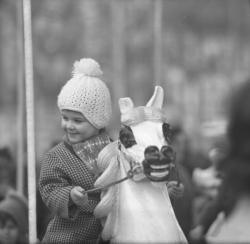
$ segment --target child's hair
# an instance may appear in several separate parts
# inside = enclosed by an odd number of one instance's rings
[[[98,129],[104,128],[108,125],[111,118],[112,109],[111,108],[111,100],[109,90],[105,83],[99,77],[103,74],[99,64],[95,60],[88,58],[84,58],[79,61],[75,62],[72,74],[72,78],[63,86],[58,96],[57,104],[60,110],[69,110],[76,111],[82,113],[87,120],[95,127]]]

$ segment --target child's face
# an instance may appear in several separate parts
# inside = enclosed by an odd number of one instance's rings
[[[15,222],[12,221],[14,220],[9,219],[3,224],[4,223],[0,223],[0,243],[3,244],[13,244],[17,243],[19,235],[19,232],[18,227]]]
[[[81,142],[86,140],[93,136],[97,135],[100,131],[91,124],[89,122],[80,112],[77,112],[69,110],[62,110],[61,113],[61,125],[64,130],[69,141],[73,144]]]

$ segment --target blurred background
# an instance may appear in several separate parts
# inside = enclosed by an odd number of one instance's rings
[[[190,145],[196,150],[203,150],[208,141],[203,139],[208,135],[204,131],[215,125],[220,128],[225,122],[225,98],[235,85],[239,83],[249,76],[250,58],[249,46],[250,32],[250,5],[248,0],[163,0],[158,7],[155,0],[32,0],[32,27],[35,111],[35,143],[37,164],[43,153],[47,150],[57,141],[61,139],[60,118],[56,104],[57,95],[62,85],[70,78],[73,62],[83,57],[92,57],[99,62],[104,72],[104,79],[111,90],[114,109],[114,114],[110,131],[115,139],[119,125],[119,112],[117,105],[118,98],[128,96],[132,98],[136,105],[143,105],[150,97],[156,84],[163,86],[166,94],[165,108],[169,116],[169,123],[177,123],[181,125],[190,138]],[[23,150],[25,159],[26,136],[25,123],[19,123],[25,120],[25,107],[23,103],[24,89],[23,53],[20,47],[23,43],[22,20],[19,0],[0,0],[0,122],[0,146],[10,148],[14,158],[18,161],[18,137],[22,131]]]

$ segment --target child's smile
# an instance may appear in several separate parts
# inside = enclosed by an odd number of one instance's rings
[[[89,138],[98,134],[99,130],[89,123],[89,121],[79,112],[68,110],[62,110],[61,113],[62,118],[61,121],[62,128],[63,128],[69,141],[73,144],[81,142],[86,140]]]

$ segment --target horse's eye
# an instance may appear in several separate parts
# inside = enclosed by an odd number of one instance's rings
[[[169,124],[167,123],[163,123],[162,126],[162,131],[165,139],[170,145],[172,140],[173,134],[172,130]]]
[[[119,134],[119,138],[121,142],[124,146],[126,148],[132,147],[132,146],[136,144],[136,143],[132,129],[128,126],[123,125],[123,126],[120,131]]]

